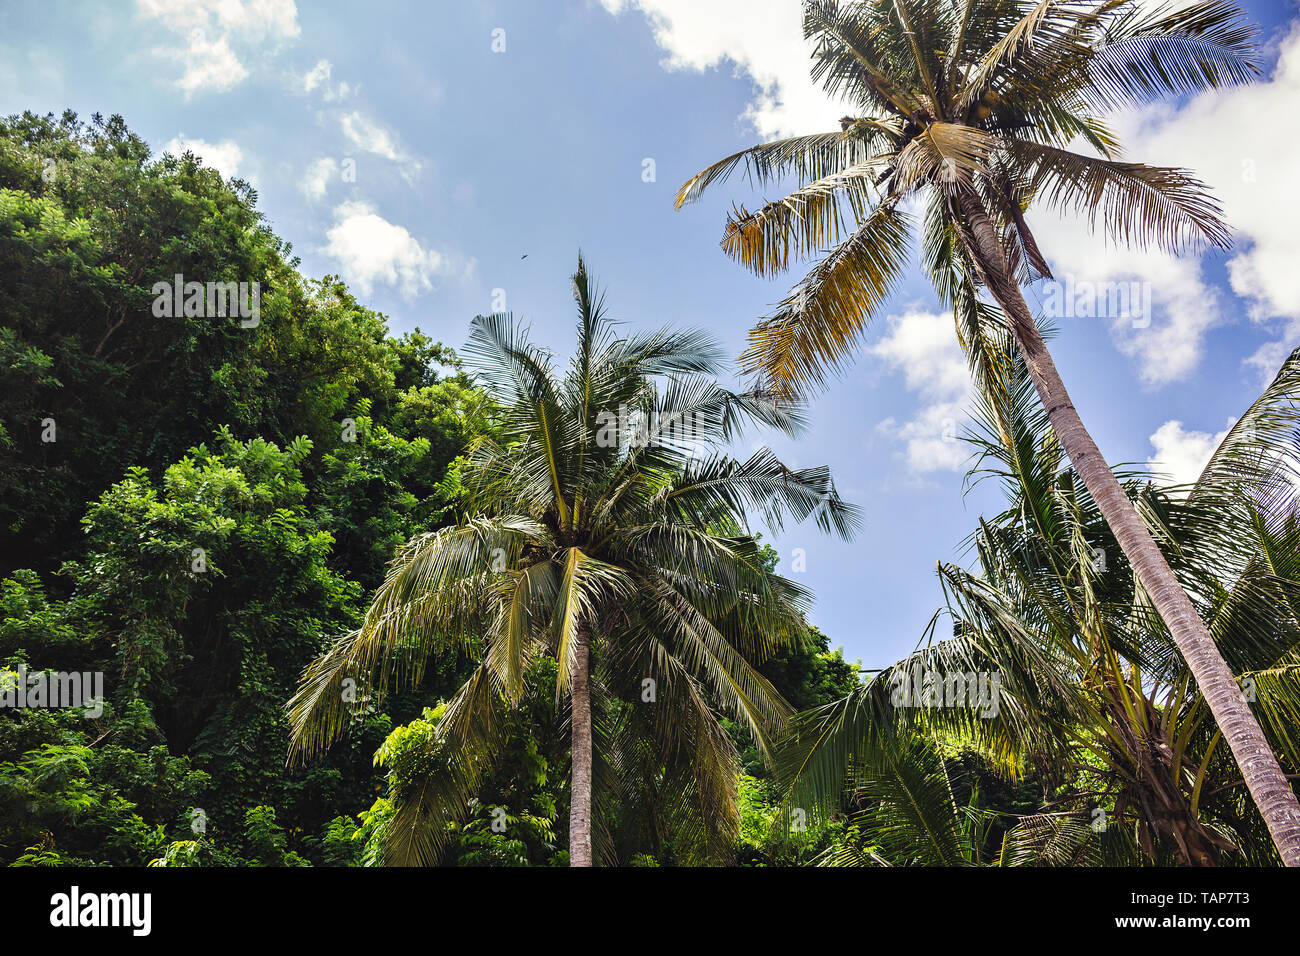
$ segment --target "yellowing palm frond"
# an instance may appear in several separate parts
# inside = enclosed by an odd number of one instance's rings
[[[856,231],[816,266],[773,315],[752,330],[749,347],[741,359],[743,369],[757,378],[760,389],[791,397],[824,384],[827,373],[840,367],[880,304],[887,298],[901,273],[908,254],[909,220],[893,206],[880,206],[861,223]]]

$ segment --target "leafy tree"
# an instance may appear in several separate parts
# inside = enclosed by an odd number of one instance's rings
[[[384,316],[361,305],[337,277],[303,278],[290,248],[266,227],[248,184],[223,178],[192,155],[155,157],[119,116],[82,121],[69,111],[60,117],[23,114],[0,122],[0,463],[0,666],[104,672],[110,699],[101,718],[29,709],[0,714],[0,843],[4,860],[230,865],[305,857],[321,862],[354,859],[365,841],[341,841],[338,816],[369,804],[382,781],[370,758],[391,730],[458,686],[467,674],[464,660],[440,660],[421,685],[394,692],[328,760],[296,774],[282,767],[286,722],[279,703],[328,638],[353,626],[398,543],[439,525],[461,490],[457,460],[473,436],[494,430],[492,401],[461,371],[456,353],[417,331],[393,338]],[[257,282],[262,292],[257,325],[216,317],[154,315],[154,284],[180,273],[188,280]],[[192,829],[195,811],[209,822],[205,833]],[[120,822],[120,838],[105,834],[109,819]]]
[[[79,711],[27,710],[0,723],[0,854],[11,863],[38,865],[141,865],[163,845],[166,825],[194,803],[210,782],[206,774],[193,768],[189,759],[170,755],[144,703],[137,701],[128,704],[119,716],[107,711],[99,721],[88,721]],[[105,726],[116,729],[111,739],[102,733]]]
[[[566,864],[568,854],[558,849],[555,830],[561,795],[549,769],[562,762],[563,743],[554,727],[555,661],[542,658],[528,670],[524,695],[508,716],[497,757],[469,804],[465,820],[446,822],[447,846],[443,863],[458,866],[514,866]],[[395,802],[427,773],[428,752],[438,749],[437,730],[448,704],[441,700],[435,708],[427,708],[419,719],[395,730],[376,754],[376,763],[389,769],[388,794],[370,809],[384,822],[365,828],[369,856],[381,860]]]
[[[364,399],[381,408],[380,426],[401,414],[400,437],[430,439],[433,455],[421,479],[434,485],[481,419],[463,376],[442,380],[425,362],[455,356],[417,332],[398,340],[389,337],[384,316],[362,307],[335,276],[316,281],[300,277],[289,247],[266,228],[249,185],[222,177],[190,154],[151,159],[148,147],[117,117],[83,123],[69,111],[57,120],[27,113],[0,121],[0,321],[0,546],[0,574],[22,567],[51,570],[80,547],[78,523],[84,503],[98,496],[130,466],[164,469],[223,426],[242,438],[257,436],[285,445],[304,435],[326,450],[339,442],[340,419]],[[155,282],[172,283],[178,273],[188,281],[258,283],[261,313],[255,326],[222,317],[154,315]]]
[[[313,804],[365,793],[364,755],[352,755],[352,781],[345,784],[337,766],[294,777],[285,774],[273,742],[287,739],[287,724],[278,702],[293,687],[293,675],[318,652],[325,635],[353,625],[361,590],[335,575],[326,565],[332,539],[307,516],[299,466],[311,449],[304,439],[284,451],[260,439],[242,444],[223,431],[217,451],[201,445],[168,469],[157,485],[143,469],[134,469],[90,507],[85,518],[87,556],[63,571],[75,584],[68,612],[100,656],[94,669],[108,672],[110,697],[120,707],[146,703],[159,740],[178,753],[191,753],[210,780],[198,800],[216,830],[235,831],[252,799],[289,807],[296,825],[320,826]],[[107,739],[113,740],[122,728],[109,723]]]
[[[804,646],[781,648],[760,666],[760,672],[769,679],[786,700],[797,710],[805,710],[839,699],[856,688],[859,682],[859,665],[844,658],[842,648],[831,650],[828,637],[814,626],[809,626],[809,639]]]

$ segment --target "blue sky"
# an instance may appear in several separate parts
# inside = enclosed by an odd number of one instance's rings
[[[158,151],[190,148],[224,172],[251,180],[273,229],[292,244],[307,275],[340,274],[400,332],[417,326],[450,345],[462,345],[472,315],[492,310],[500,289],[507,308],[532,320],[536,339],[565,354],[574,320],[567,279],[581,247],[616,315],[640,326],[708,327],[733,355],[742,350],[746,332],[796,278],[757,279],[726,258],[718,247],[724,215],[734,200],[752,206],[766,199],[737,179],[679,213],[671,205],[678,184],[708,163],[771,135],[835,129],[843,112],[810,85],[794,0],[564,0],[463,3],[301,3],[284,0],[150,0],[76,3],[55,1],[0,8],[0,111],[118,113]],[[1110,462],[1157,462],[1176,475],[1193,478],[1221,431],[1248,406],[1289,349],[1300,345],[1299,139],[1293,120],[1300,97],[1300,20],[1292,3],[1251,1],[1245,7],[1263,30],[1265,75],[1259,85],[1117,118],[1132,160],[1191,167],[1215,188],[1239,237],[1232,252],[1180,260],[1107,248],[1103,238],[1042,213],[1030,217],[1056,273],[1086,282],[1139,281],[1152,293],[1150,322],[1063,317],[1052,348],[1077,405]],[[842,492],[865,508],[867,528],[849,545],[798,526],[773,539],[790,574],[794,549],[804,550],[807,570],[796,575],[818,595],[814,621],[866,667],[884,666],[914,646],[939,602],[935,562],[962,558],[959,543],[999,501],[991,485],[963,497],[964,448],[944,437],[962,427],[966,381],[950,323],[915,272],[901,286],[867,336],[857,362],[814,404],[814,430],[797,442],[773,442],[789,463],[832,465]]]

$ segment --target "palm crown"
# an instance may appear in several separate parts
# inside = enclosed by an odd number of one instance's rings
[[[753,212],[739,206],[728,218],[722,245],[727,253],[761,276],[783,271],[798,260],[829,252],[753,332],[745,363],[766,387],[790,391],[823,384],[826,373],[838,367],[908,262],[912,211],[921,211],[922,266],[945,304],[956,305],[968,346],[980,335],[976,284],[985,280],[961,241],[973,197],[996,227],[1007,261],[1020,280],[1051,274],[1023,215],[1032,204],[1085,214],[1117,240],[1177,250],[1198,245],[1225,245],[1229,236],[1216,204],[1199,182],[1183,170],[1120,161],[1120,145],[1102,117],[1113,107],[1248,80],[1258,73],[1251,57],[1254,30],[1242,24],[1236,4],[1219,0],[1153,8],[1133,0],[1022,3],[1015,0],[888,0],[842,5],[832,0],[805,3],[805,36],[814,42],[812,76],[859,112],[841,119],[839,131],[780,140],[737,152],[686,181],[676,197],[679,206],[697,199],[708,186],[742,169],[761,187],[793,176],[799,188]],[[1069,148],[1080,141],[1097,155],[1084,155]]]
[[[553,361],[508,314],[476,318],[465,358],[500,404],[507,441],[481,440],[471,449],[463,474],[468,502],[456,525],[416,537],[400,550],[362,625],[309,668],[291,708],[296,748],[305,752],[328,745],[363,701],[345,700],[343,681],[368,676],[377,696],[392,683],[417,683],[431,654],[460,649],[481,663],[448,706],[438,728],[438,751],[400,799],[387,844],[391,862],[433,859],[445,838],[445,821],[460,816],[491,761],[506,708],[520,700],[529,661],[547,654],[557,661],[557,695],[571,699],[575,775],[580,768],[579,734],[596,712],[596,779],[603,765],[616,775],[620,735],[650,742],[655,763],[696,808],[696,825],[724,832],[735,825],[735,752],[712,709],[717,702],[749,728],[763,749],[788,712],[786,703],[754,666],[778,646],[803,636],[807,592],[771,571],[744,515],[755,508],[773,525],[812,517],[821,528],[848,536],[858,521],[857,511],[839,498],[826,468],[790,470],[764,447],[742,462],[724,452],[746,422],[794,433],[802,424],[799,407],[760,395],[731,393],[713,381],[718,351],[702,334],[665,330],[620,338],[581,262],[573,281],[579,315],[577,351],[566,374],[557,376]],[[653,703],[622,730],[599,718],[619,700],[642,700],[646,680],[654,683]],[[588,643],[595,659],[589,694],[586,684]]]

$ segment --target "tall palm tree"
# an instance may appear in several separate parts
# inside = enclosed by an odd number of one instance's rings
[[[641,742],[633,763],[658,767],[662,780],[694,801],[694,817],[704,828],[735,829],[736,752],[712,708],[715,700],[746,726],[764,750],[790,708],[754,665],[780,645],[803,638],[808,595],[800,586],[766,569],[760,545],[746,529],[746,510],[759,510],[774,528],[789,516],[848,537],[859,521],[857,510],[839,499],[827,468],[788,469],[765,447],[741,462],[724,451],[748,421],[794,434],[804,425],[798,405],[726,390],[714,382],[720,352],[702,333],[664,330],[618,337],[580,258],[573,285],[578,311],[578,347],[566,374],[558,376],[552,359],[508,313],[475,318],[464,357],[502,407],[506,444],[482,438],[472,449],[462,475],[468,495],[463,515],[454,526],[415,537],[400,550],[361,625],[309,666],[290,708],[295,754],[327,747],[345,728],[350,714],[379,698],[391,684],[417,684],[431,655],[460,650],[480,663],[446,708],[424,771],[396,796],[397,811],[387,831],[386,859],[397,864],[434,862],[446,841],[446,823],[461,816],[492,761],[507,710],[521,700],[528,663],[546,654],[556,659],[558,704],[567,697],[571,750],[569,858],[574,866],[593,865],[593,781],[618,773],[614,753],[593,746],[605,731],[600,717],[622,700],[637,709]],[[369,681],[370,694],[347,694],[348,681]]]
[[[820,811],[838,805],[840,782],[865,760],[927,730],[966,737],[1013,768],[1033,764],[1067,788],[1053,803],[1057,814],[1026,819],[1017,834],[1085,851],[1093,811],[1104,804],[1108,817],[1104,849],[1110,863],[1135,857],[1205,866],[1224,860],[1260,864],[1274,861],[1266,833],[1241,788],[1241,779],[1184,661],[1150,606],[1135,589],[1132,570],[1115,551],[1113,538],[1074,469],[1062,467],[1062,454],[1022,362],[1011,362],[1006,390],[984,394],[973,442],[980,453],[978,474],[1002,481],[1010,501],[1004,513],[982,521],[972,540],[978,563],[974,572],[948,563],[939,568],[953,636],[928,643],[840,702],[791,719],[796,736],[780,755],[794,804]],[[1192,487],[1168,489],[1121,472],[1121,483],[1153,535],[1169,543],[1173,569],[1256,702],[1271,746],[1294,771],[1300,771],[1300,614],[1300,358],[1298,351],[1230,432]],[[892,692],[900,681],[912,687],[927,676],[984,671],[1000,674],[999,707],[992,717],[961,708],[894,708]]]
[[[1000,307],[1061,445],[1116,538],[1145,593],[1168,626],[1232,751],[1286,864],[1300,866],[1300,805],[1214,641],[1080,419],[1021,293],[1020,283],[1052,275],[1025,218],[1034,204],[1084,213],[1113,239],[1175,251],[1207,245],[1226,247],[1230,234],[1206,188],[1184,170],[1125,162],[1101,114],[1116,107],[1253,80],[1254,33],[1231,0],[1200,0],[1187,6],[1151,7],[1136,0],[880,0],[842,5],[832,0],[805,3],[805,37],[815,41],[812,74],[831,94],[850,100],[861,114],[840,119],[840,131],[781,140],[744,150],[705,169],[680,187],[677,206],[695,200],[709,185],[744,169],[761,185],[795,177],[797,190],[752,212],[740,207],[727,219],[723,250],[762,276],[832,248],[752,334],[745,361],[764,389],[793,393],[822,383],[844,360],[908,261],[912,203],[922,207],[922,265],[942,300],[954,308],[959,336],[977,365],[984,361],[987,309],[978,294],[985,290]],[[1068,149],[1076,140],[1088,145],[1096,157]]]

